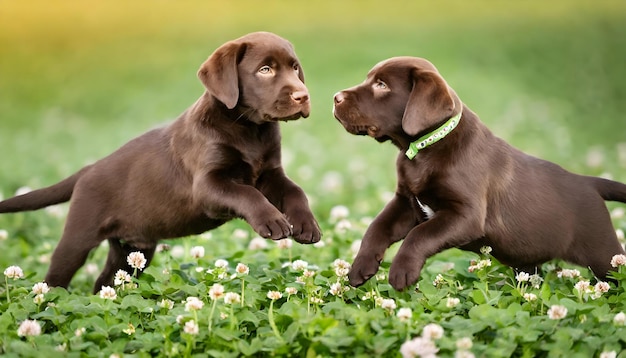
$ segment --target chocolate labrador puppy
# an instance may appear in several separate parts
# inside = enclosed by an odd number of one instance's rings
[[[234,218],[244,218],[261,237],[277,240],[291,236],[300,243],[314,243],[320,240],[320,231],[303,190],[287,177],[281,165],[281,147],[278,121],[286,121],[308,116],[310,111],[309,95],[304,83],[304,74],[292,45],[286,40],[272,33],[261,32],[250,34],[222,45],[200,67],[198,74],[207,91],[171,125],[150,131],[132,140],[113,153],[54,185],[0,202],[0,213],[33,210],[70,200],[70,207],[63,235],[54,253],[45,280],[49,285],[66,287],[77,270],[84,264],[89,252],[104,240],[109,240],[110,249],[105,267],[93,288],[96,293],[102,285],[112,285],[114,275],[120,268],[132,272],[126,261],[127,254],[134,251],[143,252],[149,262],[160,239],[174,238],[201,233],[219,226]]]
[[[573,174],[554,164],[525,154],[493,135],[472,111],[464,105],[431,63],[424,59],[408,57],[397,57],[380,62],[370,71],[362,84],[337,93],[334,98],[334,114],[348,132],[358,135],[368,135],[381,142],[389,140],[401,150],[397,160],[397,188],[395,196],[375,219],[367,230],[349,275],[352,286],[361,285],[376,273],[386,250],[392,243],[405,239],[391,265],[388,282],[399,291],[415,283],[427,258],[445,249],[456,247],[477,252],[484,245],[492,246],[492,255],[504,263],[528,272],[547,260],[558,258],[591,268],[597,276],[603,278],[611,268],[610,262],[613,255],[625,253],[618,241],[604,200],[626,202],[626,185],[610,180]]]

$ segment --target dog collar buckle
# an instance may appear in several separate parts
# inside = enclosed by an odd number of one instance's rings
[[[462,111],[456,115],[452,117],[437,129],[421,137],[417,140],[409,144],[409,147],[405,154],[411,161],[417,155],[419,151],[431,145],[444,138],[448,134],[456,127],[459,122],[462,115]]]

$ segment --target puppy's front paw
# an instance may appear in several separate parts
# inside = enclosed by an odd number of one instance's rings
[[[389,276],[389,283],[396,291],[401,291],[414,284],[418,281],[423,263],[417,259],[412,257],[398,254],[394,259],[391,266]]]
[[[319,241],[321,237],[321,231],[317,222],[311,213],[297,215],[289,218],[290,223],[293,225],[292,230],[292,235],[295,240],[299,243],[306,244],[310,244],[315,243]]]
[[[283,214],[277,211],[278,214],[271,215],[266,218],[260,218],[254,221],[249,221],[249,223],[252,227],[261,237],[276,240],[284,239],[292,235],[292,230],[291,225]]]
[[[380,262],[373,257],[366,257],[359,254],[355,259],[348,274],[349,281],[351,286],[356,287],[360,286],[376,274],[379,268]]]

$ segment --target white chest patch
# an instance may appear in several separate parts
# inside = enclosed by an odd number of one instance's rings
[[[416,196],[415,198],[416,200],[421,209],[425,215],[426,215],[427,219],[431,219],[435,214],[435,213],[429,206],[422,203],[421,202]]]

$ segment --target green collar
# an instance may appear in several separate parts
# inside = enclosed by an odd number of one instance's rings
[[[442,139],[454,129],[457,125],[462,115],[462,111],[454,117],[452,117],[437,129],[421,137],[417,140],[409,144],[409,148],[404,154],[411,160],[416,156],[419,151],[429,146]]]

